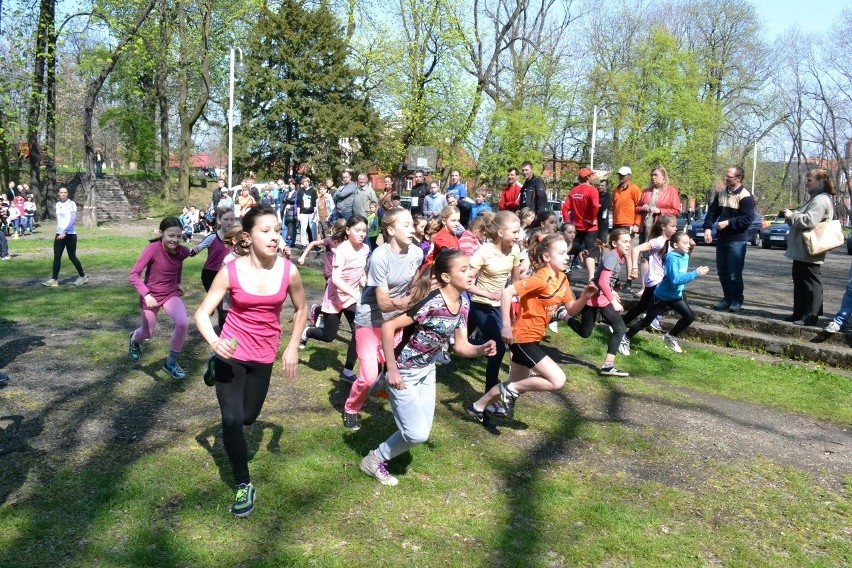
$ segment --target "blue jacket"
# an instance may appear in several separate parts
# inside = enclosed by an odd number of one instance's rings
[[[698,271],[688,271],[689,255],[673,251],[666,254],[664,261],[664,278],[656,288],[654,292],[655,297],[665,301],[670,301],[680,299],[685,285],[698,277]]]
[[[484,202],[478,205],[474,203],[471,207],[470,212],[470,220],[475,219],[480,213],[484,212],[488,212],[493,211],[491,207],[488,203]]]

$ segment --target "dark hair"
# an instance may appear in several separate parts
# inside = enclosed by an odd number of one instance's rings
[[[347,234],[347,230],[361,223],[367,225],[367,222],[365,218],[359,215],[352,215],[341,228],[336,226],[332,233],[331,237],[332,241],[339,244],[346,240],[348,236]]]
[[[533,270],[539,270],[548,264],[543,260],[543,255],[548,252],[553,245],[558,242],[565,242],[561,234],[557,233],[545,234],[547,233],[540,233],[531,241],[529,249],[529,257],[531,266]]]
[[[420,271],[412,284],[411,288],[410,307],[423,300],[432,289],[435,282],[440,289],[448,284],[440,278],[441,275],[449,272],[457,258],[468,256],[460,249],[444,249],[437,254],[431,265],[425,266]]]
[[[220,207],[216,209],[216,214],[215,212],[217,222],[220,222],[222,217],[226,214],[230,212],[230,213],[234,213],[234,209],[227,207]]]
[[[670,214],[661,214],[652,227],[650,235],[651,238],[656,238],[663,235],[663,229],[673,221],[676,221],[677,217]],[[669,250],[669,241],[667,240],[657,253],[662,260]]]
[[[620,227],[613,230],[609,235],[608,240],[606,244],[611,247],[613,243],[617,242],[620,237],[624,235],[629,235],[629,229],[622,227]]]
[[[161,234],[157,237],[149,240],[149,242],[156,242],[162,240],[162,233],[171,228],[177,227],[182,230],[183,226],[179,218],[177,217],[171,216],[163,219],[159,226],[159,230]]]
[[[528,166],[531,168],[532,168],[532,163],[529,161],[524,161],[521,166],[522,168]]]
[[[822,168],[818,168],[811,171],[814,175],[814,180],[822,182],[824,191],[830,195],[834,196],[836,193],[833,180],[829,175],[828,171]]]
[[[556,218],[556,213],[552,211],[541,211],[536,214],[536,219],[531,223],[530,228],[537,228],[542,227],[545,221],[552,217]]]
[[[242,216],[242,230],[249,234],[254,227],[259,217],[266,215],[271,215],[276,216],[275,210],[272,206],[263,204],[256,204],[249,207],[245,215]]]
[[[679,241],[681,237],[685,236],[689,239],[689,234],[683,231],[676,231],[672,236],[667,243],[667,245],[675,245]]]
[[[517,168],[513,167],[511,167],[507,170],[507,174],[513,172],[517,175],[519,173]]]

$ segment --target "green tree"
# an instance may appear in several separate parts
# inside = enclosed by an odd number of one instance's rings
[[[321,3],[314,9],[308,9],[295,0],[284,0],[275,12],[268,8],[261,9],[249,38],[246,54],[247,69],[240,91],[240,128],[235,132],[236,144],[243,150],[239,160],[247,168],[278,175],[292,170],[294,165],[307,164],[322,173],[338,171],[348,158],[337,148],[341,137],[356,141],[360,152],[369,152],[377,123],[356,82],[356,73],[347,63],[347,47],[344,30],[325,3]]]

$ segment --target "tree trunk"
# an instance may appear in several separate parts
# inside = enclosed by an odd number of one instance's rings
[[[148,0],[147,3],[137,15],[137,19],[118,44],[112,53],[106,65],[96,77],[89,82],[85,92],[83,118],[83,136],[85,155],[85,171],[81,182],[86,195],[86,200],[82,217],[83,227],[97,227],[96,207],[97,199],[95,188],[95,165],[93,135],[92,130],[94,107],[101,88],[119,60],[124,50],[128,44],[135,36],[154,6],[157,0]]]
[[[168,72],[168,60],[166,56],[158,58],[156,87],[159,110],[160,134],[160,173],[162,185],[161,196],[164,200],[170,199],[169,166],[168,166],[170,150],[169,141],[169,126],[168,103],[166,79]],[[165,49],[169,45],[168,10],[165,0],[160,1],[160,36],[161,46]]]
[[[46,195],[41,190],[40,168],[41,164],[41,150],[39,141],[41,109],[44,99],[45,73],[48,46],[48,30],[53,28],[53,22],[55,14],[55,0],[41,0],[40,5],[35,50],[35,56],[28,112],[27,139],[29,147],[30,186],[35,195],[35,199],[45,213],[47,209]]]
[[[47,30],[46,88],[47,92],[45,115],[45,139],[46,152],[44,157],[47,180],[47,186],[43,192],[44,198],[53,201],[56,197],[56,122],[56,69],[57,31],[55,25],[55,19],[51,17]],[[55,13],[55,3],[53,7]]]

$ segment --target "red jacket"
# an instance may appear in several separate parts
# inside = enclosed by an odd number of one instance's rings
[[[670,185],[659,191],[655,207],[659,209],[660,213],[653,213],[653,220],[655,223],[660,214],[668,214],[676,216],[680,216],[682,209],[682,204],[679,192],[675,187]],[[641,207],[650,203],[653,191],[652,188],[646,188],[642,193],[641,199],[636,209],[638,215],[642,216],[644,222],[647,216],[647,213],[640,211]]]
[[[597,215],[600,207],[599,200],[599,193],[597,189],[586,183],[581,183],[571,190],[565,200],[562,207],[563,222],[572,221],[576,227],[577,231],[584,231],[597,230]]]
[[[513,185],[507,185],[502,192],[499,200],[498,207],[501,210],[517,211],[519,209],[520,201],[521,185],[517,183]]]

